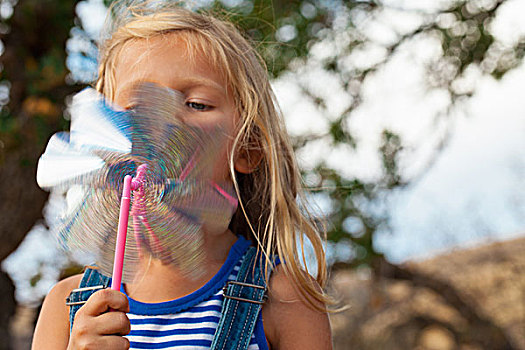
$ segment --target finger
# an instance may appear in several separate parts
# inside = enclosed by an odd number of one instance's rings
[[[106,335],[127,335],[130,331],[130,322],[128,318],[124,312],[117,311],[113,311],[102,314],[94,319],[94,323],[93,326],[97,334]]]
[[[97,316],[110,310],[110,309],[125,312],[129,312],[129,305],[127,297],[119,291],[108,289],[104,289],[94,293],[88,300],[84,306],[81,309],[84,314],[92,316]]]
[[[107,336],[103,336],[100,342],[100,346],[96,348],[98,349],[102,349],[121,350],[128,350],[130,347],[130,343],[128,339],[121,336],[113,335],[105,335]]]

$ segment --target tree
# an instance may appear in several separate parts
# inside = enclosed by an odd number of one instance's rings
[[[47,197],[46,193],[38,188],[34,180],[37,159],[50,133],[64,125],[62,114],[65,97],[77,90],[78,86],[65,84],[64,79],[66,74],[64,45],[73,22],[75,1],[29,1],[18,3],[13,14],[9,16],[9,6],[15,6],[14,2],[2,1],[2,12],[0,40],[2,40],[4,51],[0,58],[2,95],[0,118],[0,189],[2,218],[0,222],[0,260],[4,259],[17,247],[33,224],[42,217],[42,209]],[[8,278],[2,278],[2,291],[10,282]],[[1,348],[9,348],[9,340],[1,342]],[[11,313],[15,310],[11,307],[3,309]],[[4,322],[1,328],[8,326]]]
[[[300,135],[296,144],[298,148],[307,147],[309,143],[325,139],[325,144],[335,148],[342,145],[349,149],[357,149],[359,145],[349,126],[353,117],[363,102],[363,86],[381,70],[391,63],[403,47],[419,40],[432,40],[440,46],[440,56],[431,58],[426,64],[428,92],[439,90],[447,94],[448,102],[442,110],[437,111],[433,118],[442,119],[449,117],[454,109],[461,108],[462,103],[472,95],[475,87],[464,83],[465,78],[473,69],[498,79],[523,60],[525,40],[521,38],[510,47],[496,40],[489,30],[489,24],[497,15],[499,9],[506,1],[456,1],[445,4],[443,8],[428,12],[418,9],[404,11],[415,15],[420,20],[410,28],[398,29],[392,28],[393,38],[386,42],[374,42],[363,27],[364,18],[380,18],[385,12],[400,10],[377,1],[339,3],[338,31],[333,25],[331,30],[320,34],[322,43],[333,48],[333,53],[315,56],[310,54],[299,64],[295,64],[295,79],[312,102],[329,115],[329,98],[307,81],[302,81],[300,76],[320,66],[335,77],[350,102],[344,111],[338,115],[330,117],[328,127],[322,132]],[[478,312],[475,301],[470,299],[452,286],[436,278],[407,267],[391,264],[374,247],[374,238],[379,231],[389,231],[388,223],[389,215],[384,202],[388,194],[416,181],[434,161],[449,138],[448,131],[454,121],[448,119],[445,131],[438,130],[433,138],[436,142],[432,154],[426,157],[426,166],[408,176],[403,170],[403,159],[411,155],[403,139],[393,131],[388,129],[383,130],[377,153],[381,166],[381,176],[373,180],[346,176],[323,161],[306,170],[306,177],[314,180],[311,184],[314,193],[328,192],[332,201],[329,216],[330,227],[329,239],[334,242],[342,242],[354,249],[354,257],[349,261],[342,262],[335,267],[348,267],[369,266],[376,277],[411,281],[413,285],[433,290],[468,319],[469,327],[464,333],[454,334],[458,339],[476,343],[483,347],[503,349],[512,348],[504,333],[495,325]],[[382,52],[367,62],[351,65],[349,58],[357,52],[370,50],[371,45]]]

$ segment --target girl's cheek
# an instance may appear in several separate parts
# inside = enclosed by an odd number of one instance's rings
[[[212,179],[217,182],[226,182],[230,181],[229,167],[228,150],[225,144],[224,149],[218,154],[215,163],[213,164]]]

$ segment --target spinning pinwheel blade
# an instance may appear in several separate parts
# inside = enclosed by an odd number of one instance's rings
[[[123,110],[111,104],[93,89],[86,89],[74,97],[71,109],[71,128],[69,133],[57,133],[51,139],[38,164],[37,181],[40,187],[65,194],[68,208],[60,217],[60,225],[55,229],[60,243],[65,249],[93,254],[102,273],[110,276],[113,268],[120,208],[125,178],[129,174],[131,190],[131,219],[127,227],[128,234],[125,243],[123,282],[132,282],[142,257],[148,255],[173,265],[189,276],[197,276],[204,260],[201,248],[203,232],[209,229],[226,229],[238,203],[231,182],[213,180],[217,159],[226,146],[225,132],[218,126],[206,127],[191,124],[188,109],[180,92],[149,83],[140,83],[131,90],[132,110]]]

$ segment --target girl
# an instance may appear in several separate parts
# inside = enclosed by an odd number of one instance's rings
[[[140,280],[125,284],[122,292],[105,289],[94,292],[80,308],[73,301],[68,308],[64,302],[69,295],[71,301],[76,288],[93,289],[86,274],[71,277],[58,283],[45,299],[34,334],[33,349],[111,349],[146,348],[219,348],[218,343],[225,349],[233,348],[230,342],[248,335],[249,344],[237,344],[234,348],[264,349],[331,349],[331,335],[326,309],[327,298],[322,290],[326,279],[325,260],[321,238],[314,222],[307,218],[297,202],[300,198],[300,177],[263,63],[253,48],[231,24],[169,4],[152,6],[147,3],[127,5],[126,11],[118,11],[111,34],[102,45],[97,90],[119,106],[129,107],[129,87],[144,80],[182,92],[193,123],[204,126],[218,125],[228,132],[230,144],[217,162],[222,177],[233,182],[239,201],[239,206],[225,232],[204,233],[203,247],[206,264],[198,279],[191,278],[153,258]],[[247,284],[257,294],[268,281],[268,295],[253,301],[232,297],[228,288],[245,287],[232,281],[243,267],[252,243],[264,258],[257,259],[246,269],[254,272],[257,267],[262,273],[258,281]],[[317,264],[317,276],[315,280],[301,269],[300,261],[305,260],[302,248],[304,235],[314,247]],[[223,316],[233,309],[237,312],[246,315],[255,312],[254,326],[245,331],[233,332],[241,326],[236,319]],[[273,266],[271,256],[284,263]],[[95,272],[93,276],[103,281],[108,279]],[[262,310],[257,317],[258,308],[262,303]]]

